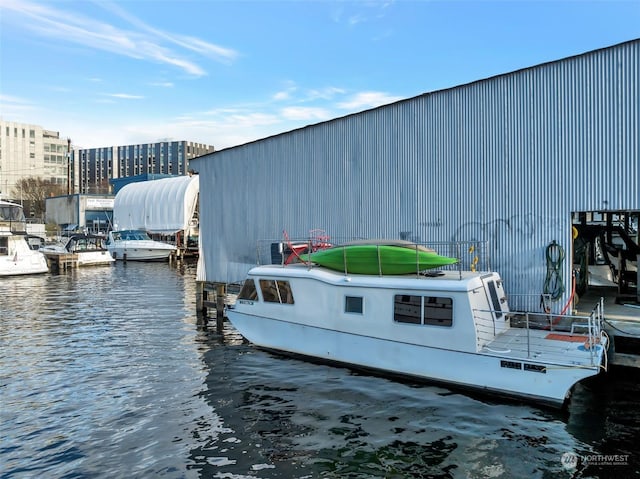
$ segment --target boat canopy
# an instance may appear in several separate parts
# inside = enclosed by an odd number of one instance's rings
[[[114,222],[114,230],[125,230],[140,229],[152,233],[173,234],[182,230],[187,230],[196,210],[199,191],[199,177],[195,175],[132,183],[123,187],[115,196],[113,216]]]

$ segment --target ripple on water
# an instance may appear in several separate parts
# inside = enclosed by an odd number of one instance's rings
[[[0,304],[0,391],[2,395],[0,458],[3,478],[44,477],[172,478],[211,477],[242,478],[399,478],[410,477],[477,478],[621,477],[638,475],[637,445],[640,435],[636,379],[627,375],[579,386],[568,412],[563,414],[515,403],[501,402],[428,385],[400,382],[270,354],[248,345],[227,322],[222,336],[196,324],[194,269],[176,269],[164,264],[118,264],[110,268],[82,269],[67,274],[14,278],[1,282],[5,296]],[[577,470],[564,469],[560,459],[564,453],[630,453],[630,465],[616,468],[580,463]]]

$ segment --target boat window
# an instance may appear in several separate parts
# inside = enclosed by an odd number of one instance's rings
[[[434,297],[424,297],[424,313],[423,324],[427,325],[452,326],[453,311],[452,310],[452,298]]]
[[[496,318],[502,317],[502,311],[500,301],[497,293],[496,286],[494,281],[489,281],[488,284],[489,291],[491,300],[495,314]]]
[[[414,295],[396,295],[394,301],[394,321],[401,323],[443,326],[452,326],[453,311],[453,303],[451,298],[441,297],[426,297]]]
[[[293,296],[289,282],[281,280],[270,280],[260,279],[260,286],[263,298],[265,302],[271,302],[285,304],[294,304]]]
[[[345,296],[345,313],[352,313],[363,314],[363,297]]]
[[[6,237],[0,237],[0,255],[8,255],[8,238]]]
[[[245,299],[254,301],[258,300],[256,287],[253,279],[246,279],[242,288],[238,296],[238,299]]]
[[[414,324],[421,324],[421,304],[422,296],[403,295],[396,295],[394,303],[394,321],[398,322]]]

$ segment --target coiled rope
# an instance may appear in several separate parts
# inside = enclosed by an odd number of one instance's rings
[[[564,249],[555,240],[547,246],[546,251],[547,272],[544,285],[544,293],[550,297],[552,301],[556,301],[560,299],[565,291],[565,287],[563,279],[562,267],[565,256]]]

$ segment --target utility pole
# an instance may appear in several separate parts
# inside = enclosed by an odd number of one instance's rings
[[[69,137],[67,140],[67,195],[71,195],[71,140]]]

